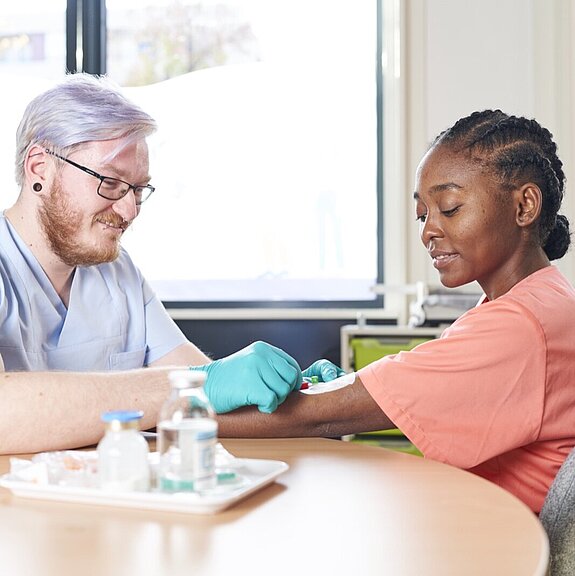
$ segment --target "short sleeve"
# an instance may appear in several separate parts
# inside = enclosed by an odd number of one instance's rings
[[[144,278],[142,287],[144,298],[147,353],[144,362],[147,366],[158,360],[170,352],[174,349],[187,341],[185,336],[180,329],[169,315],[163,304],[155,294]]]
[[[541,427],[545,393],[546,345],[544,335],[537,321],[527,309],[518,304],[501,303],[496,300],[481,305],[467,312],[442,334],[442,338],[423,343],[411,351],[384,358],[360,370],[359,375],[366,388],[384,412],[426,456],[463,468],[470,468],[495,456],[536,440]]]

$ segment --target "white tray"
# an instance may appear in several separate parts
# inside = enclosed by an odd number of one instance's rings
[[[234,471],[243,477],[240,485],[221,485],[209,494],[184,493],[184,492],[170,494],[158,492],[111,492],[93,488],[74,487],[49,484],[40,484],[17,479],[8,474],[0,477],[0,485],[12,491],[15,496],[26,498],[61,501],[162,511],[199,514],[213,514],[221,511],[272,482],[289,468],[285,462],[272,460],[238,459]]]

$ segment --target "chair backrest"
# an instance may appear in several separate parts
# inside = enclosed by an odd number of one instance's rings
[[[549,572],[550,576],[575,576],[575,447],[561,467],[550,488],[541,511],[539,517],[548,535],[550,547],[550,559]]]

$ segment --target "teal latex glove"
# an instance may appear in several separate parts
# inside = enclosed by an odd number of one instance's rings
[[[324,359],[321,359],[314,362],[313,364],[303,371],[302,376],[306,378],[310,378],[317,375],[319,382],[327,382],[335,379],[345,374],[345,371],[328,360]]]
[[[302,382],[302,374],[298,363],[290,356],[282,350],[264,342],[258,341],[231,355],[202,366],[194,366],[189,369],[205,371],[207,375],[204,389],[216,413],[224,413],[248,405],[256,405],[261,412],[272,413],[294,389],[299,389]]]

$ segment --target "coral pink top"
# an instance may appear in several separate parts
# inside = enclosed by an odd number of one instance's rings
[[[555,266],[549,266],[534,273],[517,284],[510,291],[493,301],[485,301],[464,314],[442,333],[441,338],[423,343],[411,351],[385,357],[360,370],[358,374],[365,387],[385,413],[425,456],[471,471],[497,484],[519,497],[535,512],[539,512],[553,478],[575,442],[575,290]]]

